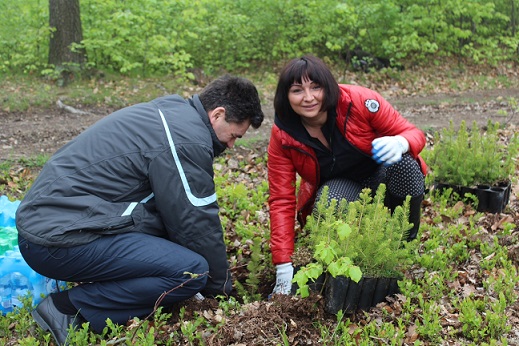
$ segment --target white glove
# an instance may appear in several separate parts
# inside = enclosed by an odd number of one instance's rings
[[[282,294],[290,294],[292,285],[293,273],[294,269],[291,262],[287,263],[276,265],[276,284],[273,290],[273,294],[281,293]]]
[[[386,166],[391,165],[400,161],[402,157],[402,154],[406,153],[409,149],[409,144],[407,140],[401,136],[398,135],[394,136],[388,136],[377,138],[372,141],[372,149],[373,159],[378,163],[382,163]]]

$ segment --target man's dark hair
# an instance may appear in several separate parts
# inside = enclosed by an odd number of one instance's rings
[[[244,78],[229,75],[225,75],[216,79],[209,84],[200,92],[199,96],[200,100],[206,111],[212,110],[218,107],[224,107],[226,111],[225,119],[227,122],[242,123],[249,119],[253,128],[258,128],[261,124],[264,118],[258,93],[256,87],[248,80]]]
[[[304,79],[308,79],[315,83],[319,84],[323,89],[323,98],[321,111],[328,111],[336,107],[339,96],[339,86],[328,67],[324,63],[321,59],[311,55],[305,55],[305,56],[291,60],[283,69],[280,75],[277,86],[274,99],[274,108],[277,116],[283,119],[287,119],[298,116],[292,108],[288,99],[288,94],[291,86],[295,83],[302,83]]]

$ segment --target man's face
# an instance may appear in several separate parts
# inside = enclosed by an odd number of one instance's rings
[[[250,126],[250,121],[246,121],[240,124],[232,122],[227,122],[225,119],[225,110],[223,107],[219,107],[209,113],[210,120],[213,128],[219,141],[229,148],[232,148],[237,138],[241,138],[246,132]]]

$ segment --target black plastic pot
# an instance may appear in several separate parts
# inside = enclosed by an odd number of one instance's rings
[[[386,297],[395,294],[399,292],[398,283],[398,279],[394,278],[374,278],[364,277],[357,283],[351,279],[340,276],[334,278],[330,275],[326,278],[325,289],[325,311],[329,313],[335,314],[340,310],[346,313],[352,313],[358,310],[368,310],[372,307],[386,300]]]
[[[324,297],[325,295],[325,311],[332,313],[336,313],[343,308],[344,303],[346,298],[346,294],[348,293],[350,284],[351,280],[341,276],[334,278],[330,275],[327,279],[325,286]]]
[[[479,200],[477,211],[481,212],[500,213],[504,210],[509,201],[511,189],[511,182],[504,182],[499,184],[491,186],[492,185],[479,185],[475,187],[459,186],[440,183],[435,185],[435,189],[442,190],[450,188],[460,196],[460,198],[464,198],[467,193],[475,195]]]

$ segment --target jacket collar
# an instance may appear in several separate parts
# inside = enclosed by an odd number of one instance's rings
[[[293,138],[298,141],[314,148],[317,148],[316,144],[312,141],[310,136],[307,131],[304,127],[301,121],[299,116],[295,116],[288,119],[282,119],[275,113],[274,120],[275,124],[283,131],[290,135]],[[326,124],[324,126],[330,127],[331,130],[335,126],[336,118],[336,112],[335,108],[328,111],[328,116]]]
[[[212,140],[213,144],[213,152],[215,157],[220,155],[226,150],[226,146],[218,140],[217,136],[210,122],[209,117],[202,104],[197,94],[195,93],[189,101],[192,106],[196,109],[211,135]]]

